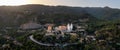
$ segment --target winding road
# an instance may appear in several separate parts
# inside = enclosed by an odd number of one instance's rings
[[[36,43],[40,45],[49,46],[60,46],[64,47],[70,45],[75,45],[80,43],[72,43],[60,44],[59,43],[51,44],[42,43],[38,41],[33,38],[33,35],[32,35],[28,37],[31,38],[29,39]]]
[[[40,45],[49,46],[53,46],[55,45],[49,44],[42,43],[38,41],[33,38],[33,35],[29,36],[29,38],[34,42]]]

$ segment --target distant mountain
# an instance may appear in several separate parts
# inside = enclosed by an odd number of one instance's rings
[[[58,19],[60,19],[60,21],[69,19],[70,18],[76,20],[77,17],[77,19],[80,18],[90,18],[91,20],[94,19],[94,20],[97,19],[114,20],[120,19],[120,9],[116,9],[107,7],[102,8],[100,7],[77,7],[61,6],[54,6],[40,5],[36,5],[32,4],[34,5],[30,4],[32,5],[28,5],[14,6],[0,6],[0,23],[12,23],[10,24],[16,23],[14,24],[19,23],[24,23],[24,21],[32,20],[36,20],[34,19],[32,19],[36,17],[38,19],[37,21],[41,22],[42,21],[46,22],[44,21],[47,20],[53,20],[53,23],[55,19],[56,20],[58,16]],[[84,15],[87,14],[87,17]]]
[[[102,8],[85,8],[86,11],[91,14],[95,17],[102,19],[111,20],[115,20],[120,19],[120,9],[117,9],[106,7]]]

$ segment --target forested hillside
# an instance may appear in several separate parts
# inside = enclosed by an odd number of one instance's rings
[[[97,19],[108,20],[115,20],[120,19],[120,10],[118,9],[111,8],[107,7],[102,8],[100,7],[77,7],[61,6],[55,6],[39,5],[23,5],[21,6],[0,6],[0,24],[5,26],[6,25],[7,27],[7,24],[16,25],[17,25],[27,22],[31,20],[35,20],[33,19],[37,18],[37,22],[39,23],[43,23],[45,22],[52,23],[50,22],[54,23],[61,22],[61,23],[66,22],[64,23],[69,22],[70,22],[74,20],[74,21],[78,21],[80,19],[84,19],[82,18],[86,19],[90,19],[90,21],[93,21]]]

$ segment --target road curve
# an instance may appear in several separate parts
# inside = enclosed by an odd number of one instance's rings
[[[48,44],[42,43],[38,41],[33,38],[33,35],[32,35],[28,37],[31,38],[29,39],[36,43],[40,45],[47,46],[60,46],[64,47],[70,45],[75,45],[79,43],[72,43],[60,44],[57,43],[53,45],[54,44]]]
[[[40,45],[49,46],[55,46],[51,44],[49,44],[41,43],[33,38],[33,35],[29,36],[29,38],[34,42]]]

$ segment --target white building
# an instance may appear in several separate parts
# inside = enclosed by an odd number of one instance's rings
[[[67,32],[71,32],[73,29],[73,24],[71,23],[72,24],[68,24],[67,27]]]

